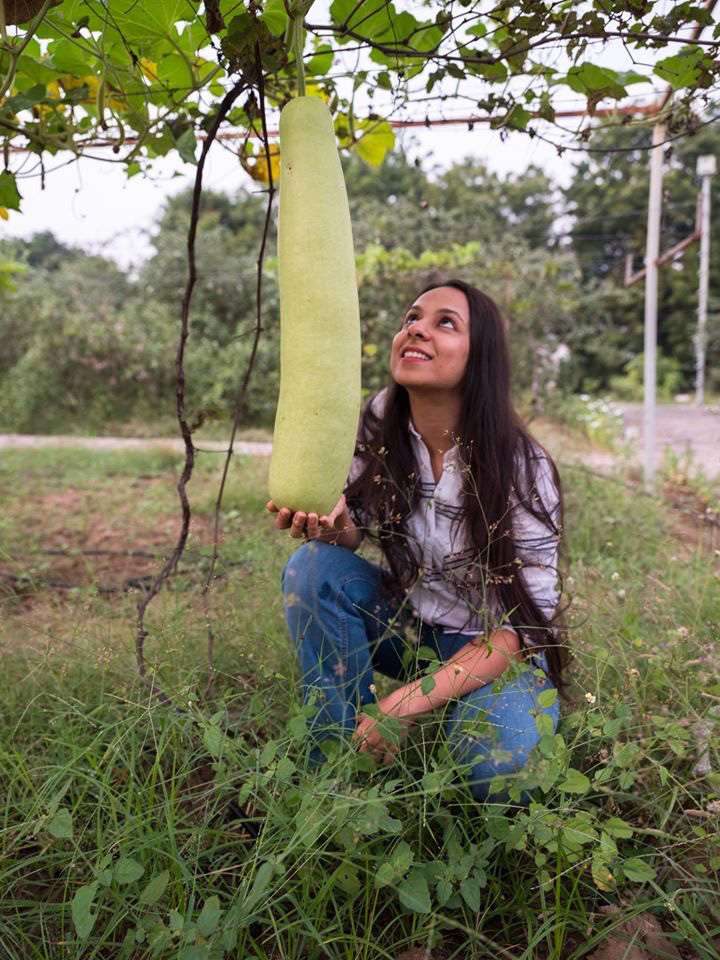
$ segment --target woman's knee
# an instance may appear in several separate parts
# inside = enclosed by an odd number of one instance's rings
[[[549,708],[539,709],[536,703],[528,697],[507,696],[504,700],[502,693],[494,697],[488,696],[489,688],[481,688],[480,696],[473,701],[473,694],[459,703],[446,726],[446,742],[449,754],[463,765],[463,773],[476,799],[482,801],[489,799],[500,802],[508,799],[509,778],[520,773],[528,762],[531,752],[541,738],[536,719],[540,712],[550,716],[555,731],[558,721],[558,709],[556,704]]]
[[[309,541],[301,546],[288,560],[282,572],[282,589],[287,601],[288,596],[301,604],[313,603],[318,598],[335,598],[342,591],[346,592],[353,602],[374,591],[373,565],[348,548],[317,541]]]
[[[284,594],[291,593],[301,595],[309,588],[314,588],[316,584],[324,578],[329,565],[325,551],[334,549],[332,545],[318,541],[309,541],[300,546],[287,561],[282,571],[281,581]]]

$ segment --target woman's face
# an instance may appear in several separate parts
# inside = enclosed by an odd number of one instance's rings
[[[391,375],[396,383],[410,389],[441,389],[445,391],[459,390],[466,368],[470,344],[470,322],[468,302],[464,292],[452,287],[438,287],[419,296],[403,318],[401,328],[393,338],[390,363]],[[427,360],[414,356],[415,351],[423,354]]]

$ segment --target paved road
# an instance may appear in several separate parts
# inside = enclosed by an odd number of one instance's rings
[[[689,444],[693,452],[694,461],[701,467],[707,476],[720,478],[720,410],[676,404],[657,406],[656,426],[659,464],[665,445],[682,456]],[[95,449],[136,449],[151,448],[166,449],[182,453],[185,447],[180,438],[161,439],[100,437],[53,436],[6,434],[0,436],[0,449],[11,447],[72,446]],[[643,454],[642,437],[642,404],[615,404],[623,412],[626,440],[634,449],[633,458],[638,464],[642,463]],[[269,456],[272,448],[271,443],[236,441],[234,447],[235,453]],[[594,466],[602,468],[612,465],[612,454],[598,452],[597,458],[590,456]],[[199,449],[220,451],[227,448],[223,441],[204,441],[199,444]]]

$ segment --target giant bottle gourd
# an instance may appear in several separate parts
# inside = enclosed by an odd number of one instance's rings
[[[321,98],[298,97],[285,105],[280,118],[281,161],[278,260],[281,323],[280,350],[280,388],[269,473],[269,493],[276,506],[327,515],[336,505],[347,479],[355,447],[361,396],[361,346],[358,296],[351,225],[345,183],[337,150],[331,114]]]

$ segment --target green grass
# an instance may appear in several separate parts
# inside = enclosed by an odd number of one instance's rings
[[[41,586],[65,559],[33,553],[49,542],[73,551],[104,536],[109,549],[144,548],[167,555],[179,527],[176,485],[181,458],[153,452],[93,455],[79,450],[7,451],[0,462],[0,570],[25,571],[31,582],[3,588],[0,625],[4,694],[0,703],[0,936],[3,960],[273,958],[376,960],[429,944],[443,957],[575,960],[591,954],[618,920],[599,911],[604,904],[619,905],[622,919],[651,912],[686,957],[716,958],[720,933],[720,798],[719,561],[712,529],[682,527],[664,504],[572,467],[563,472],[571,566],[567,587],[574,601],[569,616],[574,702],[564,706],[558,736],[547,735],[523,782],[535,788],[537,801],[528,809],[475,802],[442,750],[438,715],[417,724],[394,766],[375,769],[366,757],[342,746],[321,772],[307,772],[296,662],[284,622],[280,586],[281,567],[297,545],[264,513],[267,461],[239,458],[233,463],[223,510],[223,559],[210,595],[216,646],[214,702],[206,698],[205,620],[200,594],[211,550],[212,513],[222,460],[202,454],[188,491],[196,511],[185,571],[149,607],[147,653],[157,679],[172,696],[177,710],[160,707],[136,676],[133,645],[136,593],[101,593],[99,587],[136,569],[158,570],[159,561],[88,557],[59,572],[88,586],[67,592]],[[238,797],[265,825],[258,841],[223,820],[228,800]],[[694,773],[701,724],[712,730],[709,774]],[[394,682],[377,677],[381,694]]]

